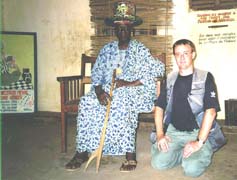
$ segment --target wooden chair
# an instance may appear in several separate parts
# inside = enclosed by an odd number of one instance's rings
[[[86,71],[89,69],[92,69],[94,64],[96,60],[96,57],[93,57],[82,54],[81,63],[81,75],[75,76],[71,76],[57,77],[57,81],[60,82],[60,86],[61,106],[61,152],[66,152],[67,150],[67,119],[68,113],[76,113],[78,112],[78,108],[79,100],[82,95],[84,95],[86,89],[86,85],[91,83],[90,74],[91,73]],[[153,112],[149,113],[143,113],[139,114],[139,121],[151,122],[154,121],[153,118]],[[156,56],[165,63],[165,53],[160,54],[162,55]],[[159,94],[160,84],[160,83],[162,79],[160,78],[157,82],[157,95]]]
[[[75,76],[71,76],[57,77],[57,81],[61,82],[60,83],[60,87],[61,105],[61,152],[66,152],[67,150],[67,119],[68,113],[76,113],[78,112],[78,108],[79,100],[82,95],[84,95],[85,90],[85,86],[86,84],[90,84],[90,78],[86,73],[86,68],[88,65],[92,68],[95,62],[96,58],[97,57],[91,57],[84,54],[82,54],[81,63],[81,75]]]

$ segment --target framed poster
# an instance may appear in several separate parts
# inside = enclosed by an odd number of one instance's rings
[[[37,38],[36,33],[30,32],[15,32],[1,31],[1,56],[0,63],[1,71],[0,94],[0,113],[32,113],[37,111],[37,41],[36,43]]]

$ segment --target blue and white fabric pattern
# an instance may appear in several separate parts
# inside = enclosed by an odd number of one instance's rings
[[[114,41],[104,46],[101,50],[98,56],[92,71],[92,87],[90,92],[81,98],[79,105],[79,110],[77,120],[77,135],[76,139],[77,147],[77,151],[81,152],[85,151],[90,152],[94,151],[98,146],[100,141],[101,131],[102,130],[106,112],[106,107],[101,105],[98,100],[94,91],[94,87],[101,84],[104,90],[109,93],[111,85],[113,70],[118,67],[122,68],[122,73],[115,78],[131,81],[140,80],[143,85],[131,87],[122,87],[114,89],[113,93],[111,106],[104,145],[103,154],[108,155],[123,155],[127,152],[135,152],[136,129],[138,122],[138,114],[141,112],[149,112],[152,110],[156,96],[156,86],[155,79],[164,75],[165,69],[164,64],[157,59],[154,59],[147,48],[141,43],[136,40],[131,40],[128,48],[124,51],[120,51],[118,47],[118,41]]]

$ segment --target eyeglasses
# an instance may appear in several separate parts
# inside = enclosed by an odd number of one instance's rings
[[[193,52],[188,51],[184,51],[186,52],[180,53],[178,52],[173,55],[177,58],[183,57],[187,57],[193,54],[191,53]]]

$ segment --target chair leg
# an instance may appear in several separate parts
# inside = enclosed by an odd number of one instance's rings
[[[66,117],[67,113],[63,112],[61,112],[61,152],[64,153],[67,151],[67,145],[66,130],[67,125],[66,122]]]

